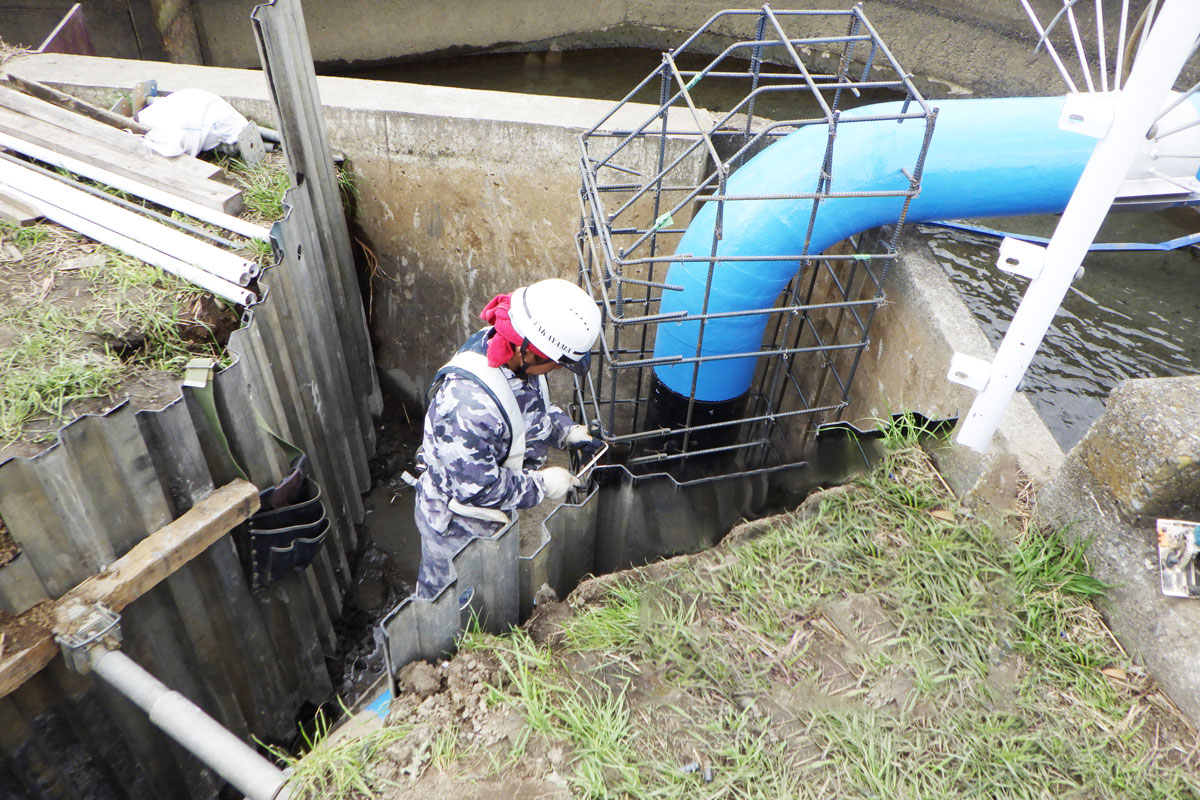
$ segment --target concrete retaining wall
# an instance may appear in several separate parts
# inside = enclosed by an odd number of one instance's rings
[[[862,358],[845,418],[866,429],[890,414],[913,410],[938,420],[964,416],[974,398],[974,391],[945,380],[952,354],[959,352],[991,361],[995,351],[920,234],[910,229],[902,239],[898,261],[891,271],[885,289],[888,301],[877,313],[870,332],[871,343]],[[1018,392],[1003,418],[993,445],[985,456],[955,445],[938,453],[939,466],[956,492],[999,512],[1012,508],[1025,483],[1039,486],[1047,482],[1060,467],[1064,454],[1026,396]]]
[[[586,3],[547,3],[536,0],[404,0],[350,0],[340,3],[306,3],[305,12],[315,61],[328,67],[407,60],[460,53],[625,46],[664,49],[675,47],[719,11],[729,8],[759,8],[761,4],[706,0],[598,0]],[[867,0],[862,5],[867,16],[904,67],[912,73],[930,98],[969,92],[983,97],[1056,94],[1065,88],[1048,56],[1033,53],[1038,38],[1017,0]],[[259,60],[247,19],[258,0],[207,0],[191,5],[206,64],[229,67],[254,67]],[[709,52],[720,52],[731,40],[753,35],[753,16],[718,25],[716,35],[701,43]],[[770,5],[775,10],[846,10],[854,4],[848,0],[783,0]],[[1073,76],[1083,85],[1064,25],[1055,36]],[[1118,14],[1113,6],[1106,16],[1111,65],[1114,61]],[[1043,24],[1062,8],[1059,0],[1033,0]],[[805,55],[819,65],[821,53]],[[1196,81],[1189,73],[1186,86]],[[1145,3],[1133,3],[1135,12]]]

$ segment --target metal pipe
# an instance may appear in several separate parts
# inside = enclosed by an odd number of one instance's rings
[[[240,247],[233,242],[201,228],[143,206],[136,204],[74,179],[47,169],[33,162],[20,159],[8,153],[0,151],[0,158],[22,167],[27,168],[79,190],[131,211],[148,216],[162,223],[176,227],[196,236],[201,237],[221,246],[236,250]]]
[[[256,751],[177,692],[169,689],[122,652],[96,647],[91,656],[91,668],[94,673],[146,712],[151,722],[158,727],[251,800],[286,800],[291,794],[284,773],[260,755]]]

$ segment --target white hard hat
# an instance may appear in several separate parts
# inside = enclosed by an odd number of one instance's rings
[[[561,279],[551,278],[517,289],[512,293],[509,317],[514,329],[540,352],[578,375],[586,375],[590,363],[590,351],[600,331],[601,314],[595,302],[581,287]]]

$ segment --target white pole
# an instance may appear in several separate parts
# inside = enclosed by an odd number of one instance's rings
[[[258,265],[243,257],[215,246],[97,197],[11,162],[0,161],[0,182],[8,185],[69,212],[88,219],[162,252],[166,253],[226,280],[244,286],[260,273]]]
[[[287,800],[290,793],[284,773],[260,755],[256,751],[177,692],[169,689],[123,653],[98,647],[91,655],[91,667],[93,672],[146,712],[152,722],[251,800]]]
[[[6,191],[33,208],[45,217],[74,230],[94,240],[108,245],[155,266],[240,305],[247,306],[257,301],[256,295],[251,291],[107,228],[13,187],[7,187]]]
[[[1200,32],[1200,16],[1192,0],[1168,0],[1156,19],[1145,46],[1140,48],[1128,81],[1116,99],[1112,124],[1093,152],[1046,249],[1044,269],[1030,283],[992,363],[986,384],[976,397],[956,436],[957,442],[979,452],[984,452],[1060,305],[1137,154],[1145,148],[1147,132],[1160,113],[1173,84],[1191,54]]]
[[[46,163],[59,167],[188,215],[246,237],[269,241],[269,231],[261,226],[145,184],[135,180],[56,152],[5,133],[0,133],[0,145],[11,149]]]

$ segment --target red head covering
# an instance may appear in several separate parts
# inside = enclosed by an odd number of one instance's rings
[[[497,333],[489,340],[487,352],[488,365],[494,368],[508,362],[525,340],[513,327],[509,318],[511,295],[503,294],[494,297],[480,314],[481,319],[494,327]],[[547,359],[545,355],[531,345],[527,348],[540,358]]]

